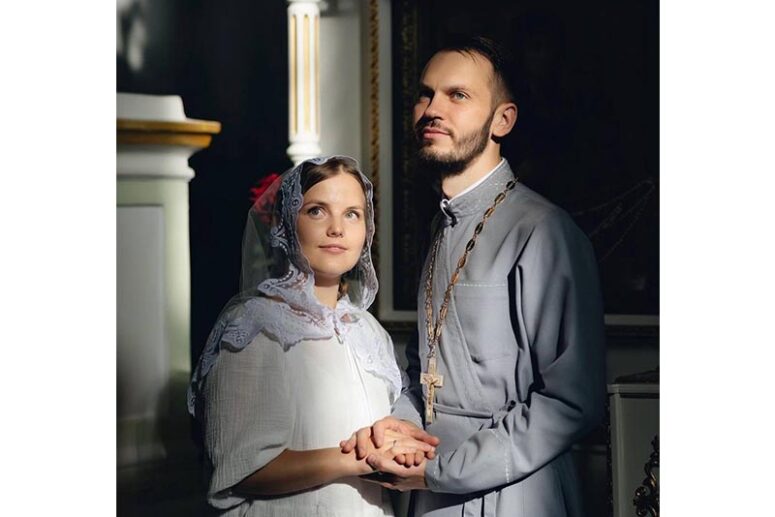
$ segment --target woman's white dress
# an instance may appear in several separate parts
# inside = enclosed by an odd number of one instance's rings
[[[224,510],[223,515],[278,517],[303,516],[381,517],[393,514],[388,494],[378,485],[354,478],[290,495],[261,498],[245,498],[230,491],[231,487],[268,463],[286,449],[305,450],[334,447],[357,430],[391,413],[390,394],[387,382],[363,369],[353,349],[356,334],[346,334],[341,344],[336,336],[326,340],[304,340],[287,349],[261,332],[248,346],[238,351],[223,350],[207,377],[204,390],[205,445],[214,469],[208,494],[210,504]],[[390,354],[394,355],[391,339],[371,315],[363,311],[363,323],[374,326]]]

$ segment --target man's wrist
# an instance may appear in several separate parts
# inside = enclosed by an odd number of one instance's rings
[[[412,404],[408,402],[404,404],[395,403],[396,404],[391,415],[395,418],[401,421],[405,421],[414,425],[422,429],[422,419],[420,414]]]
[[[437,491],[438,487],[438,466],[440,458],[437,456],[430,460],[426,459],[425,463],[424,474],[423,478],[426,488],[432,491]]]
[[[418,425],[417,422],[414,421],[410,419],[404,418],[401,419],[401,421],[407,424],[411,425],[420,429],[422,429],[422,425]]]

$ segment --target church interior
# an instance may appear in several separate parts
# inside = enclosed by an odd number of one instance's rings
[[[230,2],[167,0],[118,0],[117,11],[117,515],[211,515],[204,496],[207,484],[200,435],[185,407],[189,376],[220,310],[239,285],[242,229],[253,189],[266,177],[314,155],[343,154],[356,158],[375,185],[377,232],[373,250],[381,289],[372,312],[391,334],[399,361],[416,321],[416,292],[428,224],[438,204],[438,192],[415,178],[407,127],[420,71],[434,49],[449,36],[480,34],[497,39],[514,54],[519,71],[517,127],[503,143],[503,154],[524,183],[569,212],[592,241],[600,270],[606,318],[607,416],[603,425],[573,447],[588,516],[658,515],[659,363],[659,3],[552,0],[518,0],[513,2],[446,0],[235,0]],[[395,496],[400,515],[407,501]]]

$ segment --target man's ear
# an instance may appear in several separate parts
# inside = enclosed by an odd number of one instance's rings
[[[518,109],[515,103],[509,102],[500,104],[496,109],[491,127],[493,137],[504,137],[512,130],[516,122],[518,113]]]

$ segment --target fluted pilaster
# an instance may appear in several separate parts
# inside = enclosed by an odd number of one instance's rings
[[[320,17],[319,0],[288,0],[289,74],[289,137],[290,145],[287,150],[288,155],[294,164],[321,154],[320,144],[319,73],[319,33]]]

